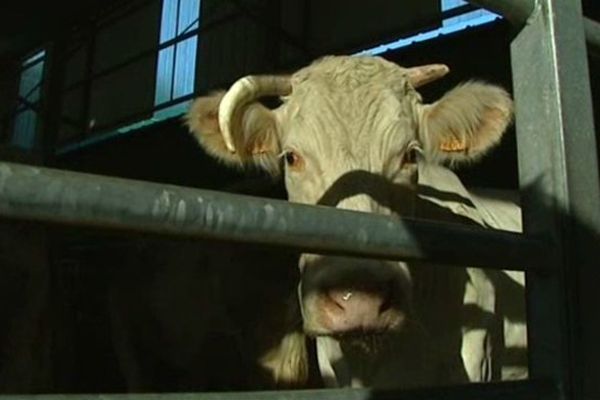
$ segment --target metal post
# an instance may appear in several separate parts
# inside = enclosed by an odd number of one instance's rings
[[[503,16],[514,25],[519,28],[525,25],[527,21],[539,8],[540,0],[467,0],[472,4],[489,10]],[[588,45],[593,52],[600,55],[600,24],[588,18],[583,18],[584,22],[586,40]]]
[[[532,376],[554,378],[562,382],[566,399],[598,398],[600,391],[597,378],[592,375],[599,370],[598,316],[599,292],[589,282],[592,278],[597,285],[598,235],[600,228],[600,197],[597,156],[582,13],[580,0],[543,0],[511,45],[516,113],[520,182],[522,192],[524,228],[527,235],[546,236],[553,244],[550,249],[556,274],[527,273],[530,368]]]
[[[584,27],[586,39],[588,46],[588,51],[596,56],[600,57],[600,23],[597,22],[590,19],[584,18]]]
[[[537,0],[468,0],[470,3],[487,9],[505,17],[512,23],[517,26],[522,26],[532,13],[534,9],[535,1]]]

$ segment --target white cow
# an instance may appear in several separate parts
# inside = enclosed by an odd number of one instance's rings
[[[474,81],[457,86],[434,104],[424,104],[416,88],[448,73],[444,64],[404,68],[378,57],[331,56],[323,58],[289,76],[251,76],[240,79],[228,91],[195,100],[187,116],[187,125],[205,151],[233,167],[257,166],[276,176],[283,173],[290,201],[386,215],[425,218],[520,231],[519,206],[470,194],[447,167],[477,160],[499,143],[512,118],[512,100],[501,87]],[[301,278],[298,291],[305,335],[317,338],[317,353],[322,376],[327,386],[405,387],[526,377],[526,366],[509,362],[507,348],[512,346],[522,350],[526,347],[523,298],[523,275],[468,268],[453,268],[392,261],[303,254],[299,263]],[[279,382],[300,383],[307,379],[307,359],[303,336],[293,333],[260,359]],[[284,103],[272,111],[258,101],[266,96],[279,96]],[[470,251],[468,243],[456,251]]]

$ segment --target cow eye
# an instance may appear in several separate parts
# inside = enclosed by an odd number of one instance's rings
[[[417,157],[415,149],[410,149],[406,152],[403,162],[404,160],[404,164],[412,164],[416,163],[416,157]]]
[[[415,146],[410,146],[406,151],[403,158],[402,162],[402,166],[405,167],[409,166],[414,165],[417,163],[419,154],[419,147]]]
[[[301,161],[300,157],[296,152],[292,151],[287,151],[284,153],[284,157],[286,164],[290,167],[296,167],[300,165]]]

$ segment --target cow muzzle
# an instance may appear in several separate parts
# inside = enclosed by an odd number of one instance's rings
[[[353,259],[341,257],[303,257],[304,265],[301,284],[300,299],[304,321],[304,329],[309,335],[345,336],[377,334],[400,330],[404,324],[409,310],[409,277],[405,268],[400,263],[363,259]]]

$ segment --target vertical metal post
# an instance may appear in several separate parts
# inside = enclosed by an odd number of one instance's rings
[[[588,18],[584,18],[584,29],[586,37],[586,41],[588,46],[588,52],[596,57],[600,57],[600,23],[592,20]]]
[[[551,377],[562,381],[565,398],[569,399],[598,398],[598,379],[592,376],[594,369],[598,371],[599,348],[598,337],[599,289],[590,290],[589,281],[598,275],[598,233],[600,229],[600,197],[597,156],[582,13],[580,0],[540,0],[524,28],[514,40],[511,46],[516,114],[520,183],[523,194],[523,221],[526,234],[547,237],[551,244],[555,274],[540,274],[532,272],[527,275],[530,364],[532,377]],[[590,312],[595,307],[595,316]]]

